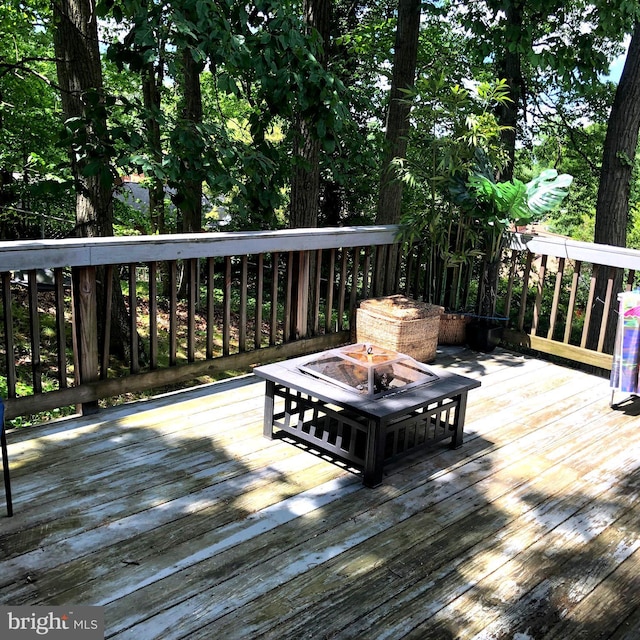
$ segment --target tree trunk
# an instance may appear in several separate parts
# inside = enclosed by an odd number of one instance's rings
[[[408,134],[411,126],[409,118],[411,106],[403,90],[412,88],[415,82],[421,4],[419,0],[398,0],[398,21],[395,40],[395,51],[391,89],[386,123],[385,144],[376,217],[376,224],[395,224],[400,221],[403,184],[396,177],[392,162],[395,158],[405,158]]]
[[[500,170],[496,178],[502,181],[510,181],[513,177],[518,122],[521,103],[524,98],[522,94],[523,80],[521,65],[520,43],[516,41],[505,47],[501,58],[498,62],[498,72],[501,79],[505,79],[509,87],[509,96],[511,100],[501,104],[496,113],[501,126],[509,127],[501,132],[502,141],[507,151],[508,157],[507,165]],[[523,19],[524,2],[506,2],[505,10],[508,23],[512,33],[522,33],[524,18]]]
[[[289,226],[293,228],[316,227],[318,223],[320,179],[320,141],[313,131],[314,123],[299,116],[296,126],[296,132],[293,151],[294,163],[291,185],[290,210]],[[323,50],[318,62],[323,63],[325,57],[324,53],[328,45],[331,15],[331,0],[305,0],[303,7],[308,33],[314,29],[319,33],[323,44]]]
[[[108,131],[103,100],[103,84],[95,6],[94,0],[60,0],[53,3],[54,37],[58,81],[61,89],[61,102],[65,119],[78,118],[83,125],[76,131],[76,139],[80,145],[84,139],[87,150],[77,153],[70,144],[69,152],[76,193],[76,225],[80,237],[113,236],[113,175],[110,164]],[[129,323],[119,280],[114,277],[112,300],[112,330],[111,343],[112,351],[121,357],[126,353],[129,340]],[[104,268],[97,271],[97,299],[104,301],[106,288]],[[104,328],[104,314],[98,314],[101,334]],[[98,149],[102,155],[98,155],[93,149]]]
[[[640,126],[640,23],[636,23],[625,63],[610,114],[603,152],[603,157],[596,209],[594,242],[625,247],[628,216],[630,186],[638,139],[638,133]]]
[[[631,179],[634,165],[640,125],[640,23],[636,23],[623,69],[610,114],[603,150],[603,157],[597,201],[594,241],[598,243],[625,247],[626,243]],[[598,336],[596,328],[600,326],[604,310],[602,304],[597,303],[592,312],[592,323],[587,342],[587,347],[593,349],[597,348]],[[612,312],[606,320],[608,327],[604,348],[605,352],[612,353],[618,316]],[[596,285],[596,300],[605,300],[607,270],[601,270]],[[622,286],[622,276],[620,272],[614,286],[616,291],[620,291]]]
[[[113,179],[109,156],[91,154],[92,148],[109,149],[106,115],[102,106],[103,96],[102,70],[98,45],[97,21],[94,0],[61,0],[53,3],[54,37],[58,80],[61,90],[61,101],[65,119],[79,118],[83,124],[77,132],[77,141],[86,137],[88,153],[77,153],[70,149],[71,166],[76,186],[76,221],[79,235],[88,237],[113,235],[112,199]]]
[[[193,141],[190,149],[183,155],[182,159],[184,174],[183,179],[178,186],[177,203],[182,215],[182,231],[186,233],[202,231],[202,177],[199,167],[200,161],[196,149],[200,148],[199,135],[196,129],[202,122],[202,99],[200,79],[201,66],[194,60],[190,47],[185,47],[182,53],[182,65],[183,119]]]
[[[396,224],[400,222],[403,184],[397,177],[393,164],[394,158],[405,158],[410,127],[410,115],[411,105],[404,91],[414,86],[415,80],[421,9],[420,0],[398,0],[398,20],[395,39],[393,71],[385,134],[385,142],[375,224]],[[384,262],[386,266],[384,272],[377,275],[374,285],[374,295],[394,292],[398,278],[396,271],[398,245],[394,245],[388,249]]]
[[[293,147],[294,163],[291,185],[289,224],[290,228],[313,228],[318,226],[320,172],[319,167],[320,141],[311,133],[309,123],[299,119],[296,127],[297,131]]]
[[[314,228],[318,226],[318,218],[320,203],[320,140],[313,130],[315,123],[298,115],[293,148],[294,163],[291,184],[289,223],[290,228]],[[304,253],[297,254],[298,266],[294,273],[293,294],[292,304],[294,311],[290,320],[290,334],[296,338],[307,336],[312,325],[312,311],[315,301],[315,290],[309,286],[310,274],[315,268],[315,254]],[[307,34],[316,29],[322,41],[322,49],[317,60],[323,65],[325,59],[325,53],[329,44],[331,13],[331,0],[304,0],[303,7]]]
[[[161,109],[161,98],[159,89],[160,79],[160,73],[156,74],[155,63],[151,62],[146,65],[142,75],[142,82],[144,106],[147,113],[146,117],[148,154],[156,166],[162,163],[162,148],[160,124],[155,114],[159,114]],[[166,233],[165,217],[164,186],[163,181],[154,175],[146,176],[149,181],[149,205],[150,225],[153,233]]]

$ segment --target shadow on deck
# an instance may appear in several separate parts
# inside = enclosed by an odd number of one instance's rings
[[[436,364],[482,380],[482,387],[470,392],[463,448],[453,451],[444,443],[389,466],[382,487],[363,488],[359,473],[281,441],[262,438],[264,384],[251,375],[102,412],[98,417],[67,420],[9,434],[15,516],[0,519],[0,598],[4,605],[103,605],[107,638],[236,638],[311,639],[454,638],[495,639],[640,638],[640,418],[639,401],[629,401],[616,410],[609,408],[610,392],[607,380],[502,350],[482,356],[462,349],[440,353]]]

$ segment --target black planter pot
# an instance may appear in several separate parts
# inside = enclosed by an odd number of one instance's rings
[[[493,351],[499,345],[502,335],[503,327],[498,325],[484,322],[472,322],[467,325],[466,334],[466,340],[468,347],[473,350],[488,353]]]

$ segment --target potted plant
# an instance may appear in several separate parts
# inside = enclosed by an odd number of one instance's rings
[[[527,225],[557,207],[567,195],[573,179],[569,174],[560,174],[554,169],[546,169],[535,178],[526,184],[515,178],[508,181],[495,181],[491,172],[479,169],[470,174],[466,181],[458,180],[450,188],[453,201],[472,217],[480,239],[483,264],[477,303],[478,319],[468,327],[472,334],[469,339],[478,350],[492,350],[498,342],[501,324],[496,317],[496,302],[501,258],[510,229],[517,225]]]
[[[394,161],[400,179],[409,187],[403,196],[402,239],[419,247],[424,266],[424,299],[446,307],[443,318],[451,317],[454,323],[464,319],[464,312],[468,311],[466,297],[470,271],[480,254],[479,239],[473,216],[454,203],[449,188],[462,176],[467,176],[476,165],[477,147],[496,166],[503,166],[506,157],[500,141],[501,127],[495,117],[495,107],[509,100],[509,88],[504,80],[475,83],[468,88],[449,84],[445,76],[430,76],[418,81],[412,114],[418,125],[413,129],[409,157]]]
[[[496,108],[510,100],[507,81],[470,83],[469,88],[448,85],[444,76],[423,80],[416,90],[412,115],[418,125],[413,129],[409,157],[395,160],[398,175],[410,188],[403,199],[402,238],[411,243],[423,243],[426,250],[425,291],[428,301],[443,305],[447,312],[467,311],[463,282],[467,282],[473,264],[482,256],[484,268],[479,290],[479,301],[474,314],[485,325],[492,324],[488,320],[495,317],[495,305],[500,262],[508,231],[513,223],[527,224],[559,204],[566,195],[572,176],[558,176],[554,170],[544,171],[527,185],[518,179],[497,182],[494,175],[506,165],[507,159],[501,137],[506,128],[496,120]]]

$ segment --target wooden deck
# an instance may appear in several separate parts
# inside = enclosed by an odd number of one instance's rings
[[[607,380],[505,351],[482,355],[455,349],[440,355],[436,364],[482,380],[482,387],[469,393],[465,446],[452,452],[443,445],[391,466],[381,488],[366,489],[358,474],[286,442],[262,438],[263,383],[249,376],[103,412],[95,419],[76,419],[9,434],[15,517],[0,517],[0,603],[5,604],[104,604],[106,637],[139,640],[163,638],[382,639],[388,638],[506,640],[640,638],[640,402],[636,399],[613,411]]]

